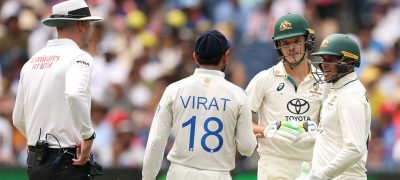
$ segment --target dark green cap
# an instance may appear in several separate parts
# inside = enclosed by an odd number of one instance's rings
[[[344,57],[360,61],[360,51],[359,47],[356,42],[352,38],[347,35],[341,34],[332,34],[328,36],[322,41],[322,42],[318,51],[318,52],[313,53],[310,55],[314,56],[331,55],[340,57],[344,56]]]
[[[275,41],[300,36],[305,36],[310,31],[312,31],[307,21],[303,16],[295,14],[291,14],[289,13],[279,18],[275,24],[274,31],[274,36],[271,38]]]

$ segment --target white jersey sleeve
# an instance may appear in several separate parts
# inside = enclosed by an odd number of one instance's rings
[[[164,152],[166,145],[172,126],[172,122],[173,118],[172,115],[170,91],[168,86],[161,99],[153,119],[146,148],[144,159],[142,175],[144,180],[155,180],[156,177],[160,169],[161,163],[163,158]]]
[[[366,112],[367,113],[365,105],[362,101],[359,96],[355,96],[352,94],[346,94],[339,97],[337,106],[339,114],[339,119],[343,135],[343,144],[342,149],[334,158],[329,164],[322,168],[320,172],[315,172],[317,176],[322,177],[329,178],[333,178],[339,175],[362,158],[362,156],[366,153],[367,149],[365,136],[367,119],[366,121],[365,116]]]
[[[71,62],[71,64],[66,73],[65,80],[65,92],[66,98],[68,105],[71,110],[73,118],[78,126],[79,132],[82,139],[88,139],[93,135],[94,131],[92,127],[90,116],[90,92],[88,88],[90,87],[90,78],[93,67],[93,58],[89,54],[85,53],[80,55]]]
[[[254,134],[252,131],[251,110],[250,112],[249,106],[249,102],[245,100],[246,104],[241,107],[240,110],[238,121],[236,127],[236,136],[237,134],[236,141],[238,150],[241,155],[250,156],[251,156],[257,144],[257,142]]]
[[[265,70],[266,71],[262,71],[255,76],[250,82],[246,89],[246,93],[248,97],[250,104],[251,111],[256,112],[259,110],[262,103],[264,99],[265,94],[264,94],[266,87],[265,79],[262,78],[267,77],[269,76],[265,75],[265,74],[269,72]]]
[[[18,90],[17,94],[14,108],[13,113],[13,122],[14,126],[18,129],[20,133],[26,137],[25,116],[24,118],[24,96],[25,96],[23,84],[21,79],[21,81],[20,80]],[[23,77],[23,70],[22,68],[20,75],[22,77]],[[20,78],[22,79],[24,78]]]

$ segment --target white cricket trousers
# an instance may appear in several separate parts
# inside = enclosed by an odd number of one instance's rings
[[[258,180],[293,180],[300,176],[302,160],[295,160],[278,157],[270,155],[262,154],[260,154],[260,158],[258,162],[258,173],[257,171]]]
[[[222,171],[204,170],[189,167],[181,165],[175,163],[171,163],[167,175],[166,180],[232,180],[232,179],[229,172]]]

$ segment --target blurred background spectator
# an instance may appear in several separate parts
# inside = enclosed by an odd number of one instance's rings
[[[280,16],[290,12],[304,15],[316,31],[317,46],[326,35],[333,33],[346,33],[355,38],[362,50],[360,74],[360,78],[368,90],[372,111],[372,136],[369,145],[368,172],[400,171],[400,2],[396,0],[210,0],[86,0],[95,15],[105,16],[105,21],[93,26],[93,38],[87,50],[93,55],[95,62],[91,83],[92,99],[92,120],[97,133],[97,137],[93,146],[93,151],[101,164],[107,168],[140,168],[153,114],[162,93],[167,85],[192,74],[196,65],[192,57],[194,38],[201,32],[214,28],[219,30],[227,36],[231,47],[231,55],[226,72],[226,78],[244,88],[252,77],[260,71],[268,68],[277,62],[274,46],[271,40],[274,23]],[[51,13],[50,7],[59,0],[2,0],[0,6],[0,166],[25,166],[26,154],[25,138],[13,128],[11,116],[21,67],[31,55],[43,47],[55,35],[54,30],[41,25],[40,21]],[[252,158],[238,158],[237,170],[256,170],[257,152]],[[169,167],[165,161],[162,168]],[[167,153],[172,144],[168,144]]]

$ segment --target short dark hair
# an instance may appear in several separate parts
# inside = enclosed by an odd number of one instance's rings
[[[206,65],[215,65],[219,64],[222,58],[222,55],[220,56],[209,58],[202,58],[200,57],[198,58],[199,64]]]

